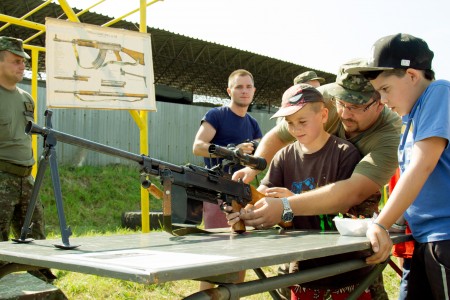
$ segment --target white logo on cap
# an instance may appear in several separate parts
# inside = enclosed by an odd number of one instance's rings
[[[367,62],[367,63],[369,66],[373,66],[374,62],[375,50],[375,46],[372,46],[371,51],[371,53]]]
[[[404,59],[402,59],[401,62],[401,66],[406,66],[406,67],[410,66],[410,60]]]

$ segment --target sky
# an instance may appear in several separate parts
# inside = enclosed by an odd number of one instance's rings
[[[450,79],[450,20],[449,16],[450,0],[378,0],[374,1],[364,0],[329,0],[315,1],[291,0],[163,0],[147,7],[147,25],[179,34],[263,55],[335,74],[341,64],[357,57],[367,57],[372,45],[378,38],[400,32],[412,34],[425,40],[435,55],[433,66],[437,79]],[[107,0],[91,11],[117,17],[139,7],[139,0]],[[96,0],[67,0],[72,7],[85,8],[97,2]],[[126,19],[135,22],[139,21],[139,12]]]

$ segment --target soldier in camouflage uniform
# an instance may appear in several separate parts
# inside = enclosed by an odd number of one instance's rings
[[[15,85],[22,80],[25,68],[25,60],[31,58],[23,49],[22,40],[9,37],[1,36],[0,41],[0,208],[0,241],[8,241],[11,228],[15,237],[19,238],[24,222],[34,183],[34,178],[30,175],[34,161],[31,142],[31,136],[25,134],[25,127],[28,121],[32,121],[34,114],[34,102],[30,94]],[[33,225],[31,235],[35,239],[45,239],[43,207],[41,202],[38,198],[32,220]],[[45,268],[42,272],[51,279],[53,275]],[[0,261],[0,266],[5,264]],[[43,275],[32,272],[39,276]]]
[[[302,215],[302,211],[308,211],[308,215],[328,213],[322,210],[326,204],[322,200],[326,198],[327,204],[344,212],[348,210],[351,214],[371,217],[373,213],[378,211],[380,196],[379,189],[386,184],[395,172],[398,165],[397,159],[398,137],[400,135],[401,119],[382,104],[378,93],[374,93],[373,87],[362,75],[349,75],[344,71],[350,67],[364,62],[358,59],[349,62],[341,66],[336,81],[316,88],[323,94],[329,112],[328,121],[325,127],[327,131],[349,141],[357,147],[363,157],[356,167],[351,178],[334,185],[325,192],[323,188],[318,188],[307,193],[292,196],[288,198],[295,215]],[[279,222],[282,212],[282,205],[276,200],[277,195],[272,195],[263,199],[265,203],[249,213],[240,213],[239,219],[246,221],[246,225],[260,227],[262,221],[265,227]],[[287,130],[286,122],[281,122],[263,138],[262,143],[254,155],[263,156],[269,162],[273,157],[265,157],[270,153],[276,153],[275,145],[281,147],[294,140]],[[388,299],[380,276],[370,288],[373,299]],[[253,179],[257,172],[248,167],[234,173],[233,179],[243,178],[246,183]],[[231,226],[239,213],[234,213],[227,216]],[[303,200],[299,206],[293,206],[299,199]]]

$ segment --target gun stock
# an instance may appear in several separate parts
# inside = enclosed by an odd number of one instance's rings
[[[137,62],[142,65],[145,65],[144,58],[144,53],[140,52],[125,48],[122,47],[121,51],[123,52],[132,58]]]

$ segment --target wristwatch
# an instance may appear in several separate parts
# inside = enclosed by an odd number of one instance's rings
[[[289,202],[287,198],[283,198],[281,199],[283,204],[284,210],[281,218],[283,222],[290,222],[293,220],[294,216],[293,212],[289,204]]]

